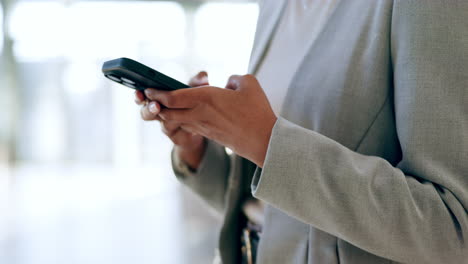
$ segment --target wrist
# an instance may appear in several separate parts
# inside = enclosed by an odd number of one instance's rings
[[[263,168],[271,136],[273,128],[278,118],[275,116],[271,117],[268,122],[266,122],[264,133],[259,134],[260,137],[258,141],[259,145],[257,148],[256,157],[253,161],[258,167]]]
[[[206,142],[205,138],[202,138],[198,143],[189,147],[187,147],[176,145],[174,150],[176,155],[178,156],[180,160],[188,165],[190,169],[197,170],[203,158],[206,147]]]

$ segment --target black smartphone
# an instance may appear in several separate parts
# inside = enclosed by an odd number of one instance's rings
[[[174,90],[186,88],[189,88],[189,86],[163,74],[134,60],[126,58],[120,58],[104,62],[102,67],[102,71],[107,78],[111,80],[137,90],[143,90],[147,88],[153,88],[163,90]]]

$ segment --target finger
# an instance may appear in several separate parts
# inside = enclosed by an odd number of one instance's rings
[[[187,146],[192,144],[193,136],[191,133],[183,129],[178,129],[173,135],[169,137],[174,144],[180,146]]]
[[[146,99],[146,98],[143,92],[139,90],[136,90],[135,93],[135,100],[136,104],[141,105],[145,103]]]
[[[186,132],[192,136],[197,135],[200,133],[197,131],[200,131],[199,126],[187,124],[176,123],[174,122],[162,121],[161,124],[162,124],[161,128],[165,135],[166,134],[169,138],[173,137],[176,133],[178,133],[182,130]]]
[[[177,127],[177,128],[172,130],[168,130],[164,127],[162,125],[161,129],[163,133],[167,136],[171,138],[172,137],[180,130],[181,130],[181,127]]]
[[[145,89],[145,94],[147,98],[153,101],[157,101],[163,105],[169,108],[191,108],[195,106],[199,100],[205,93],[204,89],[197,88],[185,89],[181,89],[173,91],[166,91],[158,90],[150,88]]]
[[[200,126],[188,124],[181,124],[180,127],[181,130],[185,131],[191,135],[191,136],[200,135],[201,130],[202,130]]]
[[[226,88],[232,90],[238,90],[238,88],[239,88],[242,76],[238,75],[234,75],[230,76],[227,83]]]
[[[166,109],[161,109],[159,116],[163,121],[168,121],[180,123],[185,123],[190,124],[196,122],[197,118],[193,115],[193,109],[174,109],[164,108]]]
[[[168,136],[170,137],[171,136],[181,128],[180,126],[181,124],[177,122],[166,121],[162,120],[161,123],[161,128],[164,133]]]
[[[246,74],[248,75],[239,76],[241,75],[231,75],[226,86],[227,89],[234,90],[240,90],[244,87],[248,87],[248,85],[243,85],[247,82],[251,82],[253,81],[257,82],[257,78],[250,74]]]
[[[161,109],[161,108],[160,104],[156,101],[151,101],[147,106],[149,111],[154,115],[160,114],[159,113]]]
[[[215,133],[213,132],[213,128],[200,123],[191,123],[193,124],[182,123],[180,126],[181,130],[186,131],[193,136],[196,135],[215,140]]]
[[[189,86],[194,87],[207,85],[209,84],[208,79],[208,75],[206,71],[201,71],[195,76],[191,78],[189,82]]]
[[[174,131],[178,129],[179,127],[180,129],[181,124],[182,123],[170,121],[166,121],[162,120],[161,122],[165,129],[169,131]]]
[[[151,101],[150,103],[142,107],[140,111],[142,119],[146,121],[156,120],[160,120],[160,117],[158,117],[158,113],[159,114],[161,110],[161,106],[156,102],[155,101]]]

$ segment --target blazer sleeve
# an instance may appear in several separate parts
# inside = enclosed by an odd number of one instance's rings
[[[362,155],[318,133],[298,126],[282,118],[278,119],[273,129],[263,169],[257,168],[251,185],[253,195],[292,216],[319,229],[334,235],[376,255],[399,262],[408,263],[466,263],[468,256],[468,27],[468,1],[458,1],[432,0],[428,1],[395,1],[393,7],[391,39],[394,74],[394,96],[396,127],[402,150],[402,160],[394,167],[386,160],[379,157]]]
[[[185,185],[197,194],[212,207],[222,214],[225,208],[225,200],[230,168],[230,158],[225,151],[225,148],[211,140],[207,140],[206,150],[199,167],[195,173],[181,172],[175,162],[174,151],[172,151],[172,167],[177,178]]]

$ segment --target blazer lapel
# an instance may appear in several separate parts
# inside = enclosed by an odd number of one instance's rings
[[[260,12],[257,24],[257,29],[253,47],[250,60],[248,73],[255,74],[265,55],[268,46],[272,38],[274,32],[277,26],[284,9],[287,1],[283,0],[265,0],[260,5]]]

